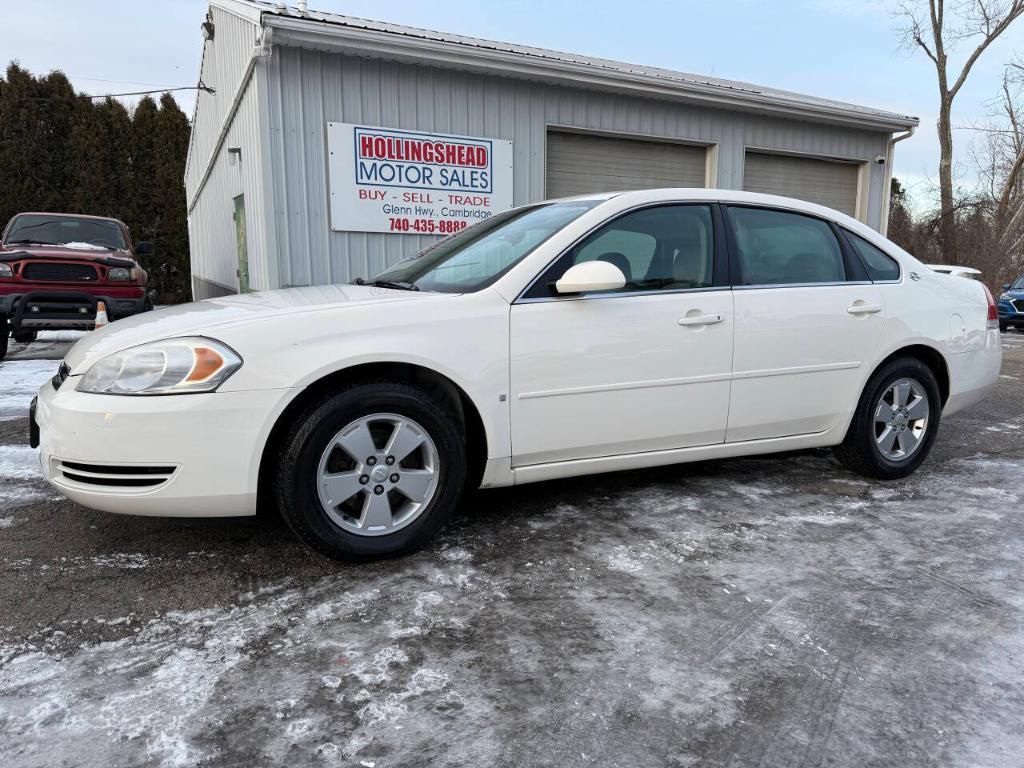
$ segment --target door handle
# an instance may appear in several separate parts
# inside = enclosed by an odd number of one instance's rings
[[[881,305],[876,304],[856,303],[847,308],[847,312],[852,315],[862,315],[879,313],[882,309]]]
[[[677,323],[681,326],[695,326],[716,324],[722,322],[724,318],[721,314],[702,314],[693,316],[687,316],[679,319]]]

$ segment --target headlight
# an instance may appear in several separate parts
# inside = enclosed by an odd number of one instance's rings
[[[999,297],[999,300],[1004,301],[1010,301],[1011,297],[1006,293],[1001,293]]]
[[[128,281],[135,278],[135,270],[121,267],[117,267],[109,270],[107,274],[108,281]]]
[[[8,264],[4,263],[0,263],[0,278],[11,277],[13,276],[13,272],[12,267]]]
[[[84,375],[77,388],[80,392],[100,394],[129,395],[155,395],[212,392],[241,366],[242,360],[232,349],[217,341],[201,337],[184,337],[148,343],[112,354],[96,362]]]

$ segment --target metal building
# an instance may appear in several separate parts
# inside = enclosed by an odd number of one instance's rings
[[[818,202],[850,214],[881,231],[886,220],[893,144],[917,126],[918,118],[743,83],[310,11],[256,0],[210,0],[200,80],[215,92],[198,93],[186,174],[194,294],[197,299],[244,290],[345,282],[374,273],[446,234],[501,209],[538,200],[586,192],[662,186],[697,186],[769,192]]]

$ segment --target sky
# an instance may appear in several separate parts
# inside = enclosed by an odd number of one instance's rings
[[[917,207],[926,208],[937,178],[938,146],[935,129],[938,102],[934,65],[920,52],[901,50],[891,0],[631,0],[628,4],[617,0],[517,0],[487,4],[474,0],[389,0],[310,0],[310,8],[446,31],[739,80],[914,115],[922,120],[915,136],[897,145],[894,172],[911,191]],[[82,92],[97,94],[196,84],[202,48],[200,26],[206,7],[204,0],[39,0],[8,5],[0,35],[0,60],[15,60],[37,74],[60,68]],[[1004,65],[1017,53],[1024,58],[1024,21],[1020,21],[980,59],[955,104],[954,125],[967,127],[984,124],[995,105]],[[959,178],[966,187],[975,182],[970,167],[970,144],[981,135],[965,128],[954,135]],[[970,50],[966,43],[951,54],[951,69],[958,66]],[[189,115],[194,93],[185,91],[174,94]]]

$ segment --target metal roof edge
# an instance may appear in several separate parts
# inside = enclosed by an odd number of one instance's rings
[[[613,89],[651,97],[672,98],[721,108],[768,113],[790,118],[852,126],[867,130],[890,132],[906,130],[919,124],[919,118],[772,89],[760,90],[750,84],[698,78],[664,70],[653,70],[622,63],[581,57],[487,41],[488,47],[436,36],[373,28],[295,15],[247,0],[210,0],[215,3],[243,4],[252,11],[263,7],[262,24],[275,30],[274,44],[308,47],[376,58],[387,58],[503,75],[579,84],[600,89]]]
[[[252,3],[245,0],[209,0],[209,6],[214,7],[242,18],[255,24],[261,24],[262,19],[264,12],[270,9],[258,4]]]

